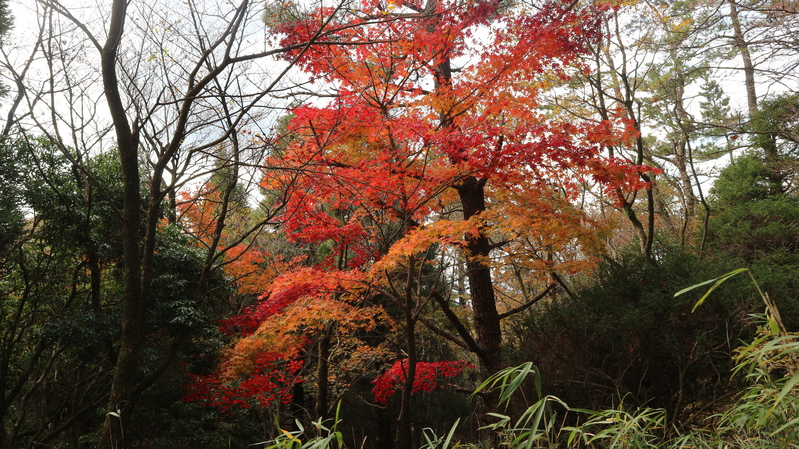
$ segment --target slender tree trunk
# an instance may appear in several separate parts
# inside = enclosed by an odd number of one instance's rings
[[[317,392],[315,406],[316,416],[323,419],[328,416],[329,364],[331,336],[328,329],[325,329],[318,343],[318,357],[316,374],[317,378]]]
[[[644,182],[651,185],[645,189],[646,199],[647,223],[645,229],[639,220],[635,217],[635,213],[632,208],[632,204],[627,204],[626,199],[624,209],[632,223],[637,227],[641,240],[641,249],[642,253],[647,259],[651,256],[654,239],[655,229],[655,200],[652,185],[654,181],[648,174],[641,172],[639,175]],[[623,74],[622,78],[625,87],[626,97],[624,104],[629,116],[633,122],[634,129],[639,133],[636,139],[636,165],[643,165],[645,159],[644,155],[645,151],[644,139],[635,109],[633,99],[633,92],[626,74]]]
[[[123,33],[127,4],[126,0],[113,0],[107,41],[101,51],[101,62],[104,91],[115,129],[123,176],[123,238],[124,290],[122,305],[122,329],[121,342],[113,377],[107,412],[104,424],[99,449],[125,448],[124,431],[130,415],[143,337],[143,310],[144,300],[142,294],[140,258],[140,241],[141,206],[138,149],[138,142],[129,124],[119,91],[116,69],[117,54]]]
[[[742,58],[749,117],[750,121],[756,117],[759,109],[755,80],[755,70],[750,51],[749,44],[744,35],[739,16],[738,6],[734,0],[728,0],[731,22],[733,29],[733,44],[740,54]],[[769,181],[771,185],[770,190],[775,193],[782,193],[784,178],[781,172],[779,155],[775,138],[773,134],[768,134],[760,146],[764,152]]]
[[[296,430],[295,422],[303,423],[302,424],[304,428],[307,421],[305,411],[306,410],[305,391],[303,383],[299,382],[293,385],[292,390],[292,398],[290,413],[291,417],[291,421],[289,424]]]
[[[693,130],[693,126],[690,121],[690,117],[684,106],[684,96],[685,90],[684,69],[673,47],[670,54],[675,62],[675,72],[678,77],[674,99],[675,105],[676,123],[680,130],[680,135],[674,149],[675,164],[679,173],[679,182],[681,186],[683,201],[683,215],[680,236],[681,245],[685,246],[691,221],[695,214],[697,202],[697,198],[693,190],[693,186],[688,169],[688,148]]]
[[[6,416],[7,407],[3,400],[2,391],[0,391],[0,401],[4,402],[0,402],[0,444],[4,447],[10,447],[9,441],[7,441],[6,428]]]
[[[101,313],[101,277],[100,260],[97,247],[98,246],[92,234],[92,223],[91,219],[93,211],[94,199],[92,183],[86,173],[81,171],[75,166],[72,167],[75,172],[75,180],[77,184],[83,191],[83,204],[86,214],[81,229],[86,245],[85,261],[89,268],[90,274],[90,286],[92,311],[96,314]],[[80,155],[77,160],[80,162]]]
[[[745,86],[747,97],[748,110],[750,118],[757,112],[758,106],[755,84],[755,72],[748,43],[744,37],[739,17],[737,5],[734,0],[728,0],[728,4],[730,9],[730,17],[733,29],[733,41],[734,45],[741,55],[742,61],[744,66]]]
[[[411,449],[412,445],[411,412],[412,388],[415,381],[417,359],[415,333],[415,325],[416,319],[414,315],[415,304],[413,298],[413,293],[415,282],[415,260],[411,255],[408,259],[408,269],[404,302],[404,315],[406,330],[406,347],[407,359],[405,377],[402,392],[400,411],[397,421],[397,433],[395,443],[395,449]]]
[[[629,119],[633,122],[633,127],[639,134],[635,143],[636,156],[635,165],[642,165],[644,161],[644,153],[645,147],[640,125],[636,111],[634,84],[631,84],[627,69],[628,59],[625,47],[619,38],[619,52],[621,56],[621,62],[618,69],[615,62],[615,56],[611,55],[609,44],[600,44],[596,52],[596,58],[597,66],[600,67],[601,55],[605,55],[605,61],[610,69],[610,75],[613,81],[613,88],[616,97],[624,107]],[[616,190],[617,198],[622,204],[622,209],[630,222],[639,238],[641,254],[649,258],[651,253],[654,240],[655,216],[655,201],[652,187],[646,189],[646,202],[647,218],[646,229],[633,208],[635,198],[628,201],[620,190]],[[604,90],[601,77],[603,72],[599,71],[594,82],[600,102],[598,110],[604,120],[610,119],[604,99]],[[608,35],[622,36],[618,15],[614,15],[613,21],[607,25]],[[652,183],[654,179],[642,172],[639,176],[645,183]],[[613,150],[611,146],[609,155],[613,156]]]

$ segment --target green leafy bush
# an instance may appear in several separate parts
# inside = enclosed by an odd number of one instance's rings
[[[723,263],[702,260],[677,248],[661,248],[659,260],[648,260],[632,252],[622,254],[616,260],[604,260],[589,284],[576,291],[574,297],[560,297],[512,322],[517,340],[510,343],[514,360],[533,360],[542,370],[545,390],[576,406],[593,409],[613,408],[622,398],[630,405],[663,408],[685,424],[712,409],[714,403],[723,400],[735,386],[726,374],[730,367],[730,356],[739,339],[752,336],[746,325],[748,313],[756,309],[755,289],[734,279],[735,285],[725,286],[703,307],[692,314],[693,297],[673,298],[674,292],[685,286],[699,282],[715,270],[724,270]]]

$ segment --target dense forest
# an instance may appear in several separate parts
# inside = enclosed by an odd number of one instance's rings
[[[799,4],[794,0],[474,0],[142,1],[0,0],[0,84],[0,447],[7,448],[604,448],[793,448],[799,443],[799,191]]]

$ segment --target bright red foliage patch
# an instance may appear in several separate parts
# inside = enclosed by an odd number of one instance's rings
[[[417,362],[416,371],[411,393],[430,392],[440,386],[436,379],[454,377],[473,367],[471,363],[465,360],[458,360],[454,361],[429,362]],[[388,398],[401,388],[405,381],[405,375],[407,371],[407,359],[395,361],[392,367],[373,381],[375,385],[373,391],[375,404],[388,405]]]
[[[188,379],[183,387],[186,392],[182,399],[185,402],[192,402],[203,406],[215,408],[226,414],[232,413],[236,409],[248,409],[254,406],[267,407],[277,400],[290,404],[292,398],[292,387],[303,380],[297,375],[303,365],[302,361],[298,360],[283,362],[281,354],[273,353],[262,353],[255,362],[256,368],[253,374],[243,379],[228,379],[219,373],[201,376],[189,374]]]

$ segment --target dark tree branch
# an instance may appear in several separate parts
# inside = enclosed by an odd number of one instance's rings
[[[542,299],[559,284],[555,283],[552,283],[543,291],[538,295],[530,300],[526,303],[520,306],[503,313],[499,315],[500,320],[506,318],[515,314],[523,311],[527,309]]]
[[[438,303],[442,311],[455,328],[459,335],[463,341],[463,345],[471,351],[475,353],[479,358],[484,360],[486,356],[485,352],[480,348],[468,330],[458,317],[450,307],[446,299],[440,294],[440,293],[433,291],[430,296]]]

